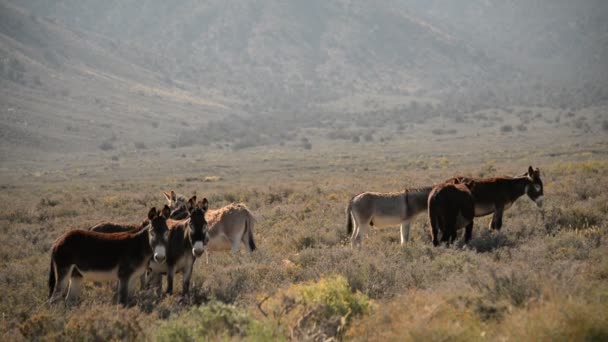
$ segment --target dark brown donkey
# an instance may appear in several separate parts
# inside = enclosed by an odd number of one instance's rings
[[[152,207],[148,214],[149,224],[147,228],[136,232],[126,232],[109,234],[82,230],[74,230],[67,232],[55,242],[52,248],[51,262],[49,276],[49,302],[52,303],[62,298],[67,289],[68,293],[65,301],[72,302],[78,299],[82,279],[89,279],[95,281],[119,281],[119,302],[126,306],[128,302],[129,283],[136,277],[145,272],[151,258],[160,264],[165,260],[168,243],[168,233],[167,218],[171,212],[167,205],[161,212]]]
[[[190,216],[184,220],[169,220],[168,223],[169,230],[167,258],[165,263],[150,262],[150,267],[152,274],[152,281],[160,290],[162,275],[167,274],[167,288],[166,292],[170,295],[173,291],[173,280],[176,273],[183,272],[183,280],[182,295],[188,294],[193,267],[195,260],[202,255],[209,240],[207,222],[205,219],[205,214],[208,209],[208,202],[206,198],[201,201],[196,202],[196,195],[188,200],[187,207]]]
[[[112,222],[108,222],[100,223],[87,229],[95,232],[106,233],[131,232],[135,232],[147,227],[150,221],[146,219],[140,224],[121,224]]]
[[[475,200],[475,217],[479,217],[493,214],[489,229],[499,230],[502,226],[502,220],[504,211],[510,208],[515,201],[520,197],[525,194],[536,203],[537,207],[542,207],[544,198],[543,183],[540,177],[540,171],[538,168],[534,169],[530,165],[528,171],[521,176],[515,177],[478,178],[458,177],[453,178],[447,181],[453,183],[463,183],[468,186]]]
[[[428,200],[428,211],[433,245],[437,247],[439,243],[438,236],[440,230],[442,234],[441,242],[445,242],[449,245],[455,241],[457,231],[465,225],[465,243],[468,243],[471,238],[473,225],[474,213],[474,201],[473,196],[470,190],[465,184],[459,183],[443,183],[435,186],[429,195]]]

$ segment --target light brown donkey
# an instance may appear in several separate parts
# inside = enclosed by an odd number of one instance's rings
[[[205,217],[208,224],[208,229],[209,241],[206,247],[206,251],[226,251],[230,250],[236,254],[240,249],[241,243],[245,245],[247,252],[251,253],[257,248],[254,239],[254,229],[255,219],[249,209],[242,203],[232,203],[218,209],[211,209],[207,210]],[[170,204],[172,211],[171,216],[177,218],[184,218],[182,214],[188,210],[179,205],[179,201],[170,200],[166,193],[163,193]],[[175,198],[185,198],[184,196],[175,194]],[[171,191],[171,197],[176,193]]]
[[[347,221],[347,231],[351,236],[351,245],[360,245],[362,237],[365,236],[370,227],[376,227],[381,228],[400,225],[401,231],[401,244],[405,244],[409,238],[409,226],[410,222],[413,218],[427,209],[427,198],[433,187],[425,187],[417,189],[407,189],[401,192],[389,193],[367,192],[362,193],[355,196],[350,200],[346,209]]]

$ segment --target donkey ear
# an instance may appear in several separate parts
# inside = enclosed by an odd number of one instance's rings
[[[205,198],[203,198],[203,200],[199,202],[201,204],[199,205],[201,209],[207,211],[208,209],[208,200]]]
[[[170,207],[167,205],[165,205],[162,210],[163,211],[159,212],[159,215],[161,215],[168,219],[170,217],[171,211]]]
[[[176,198],[176,194],[172,189],[171,192],[171,200],[176,201],[177,197]]]
[[[148,215],[148,219],[151,220],[155,218],[158,214],[158,213],[155,207],[153,207],[149,210]]]
[[[528,171],[528,175],[531,176],[534,174],[534,171],[532,167],[533,166],[529,166]]]
[[[171,201],[171,194],[163,191],[163,194],[166,200],[169,202]]]
[[[189,212],[193,212],[191,211],[195,208],[196,202],[196,195],[194,195],[188,200],[188,204],[187,208]]]

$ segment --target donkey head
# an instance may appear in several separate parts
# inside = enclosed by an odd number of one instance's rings
[[[148,229],[149,243],[153,251],[153,258],[155,262],[160,263],[165,262],[169,235],[169,230],[166,222],[171,210],[166,204],[163,209],[158,212],[155,207],[151,208],[148,214],[148,218],[150,222]]]
[[[184,196],[176,194],[172,189],[169,193],[165,192],[163,192],[163,194],[166,200],[168,205],[171,210],[174,210],[181,207],[185,207],[187,203],[186,204],[186,199]]]
[[[189,225],[189,231],[188,238],[191,244],[193,256],[200,257],[204,251],[204,249],[207,244],[209,239],[207,222],[205,218],[205,214],[208,208],[208,202],[206,198],[201,201],[196,202],[196,196],[194,196],[188,200],[188,211],[190,216]]]
[[[529,198],[535,202],[538,207],[542,207],[544,198],[543,185],[542,181],[540,177],[540,171],[538,168],[534,169],[530,165],[526,174],[527,178],[528,176],[529,183],[526,187],[526,192]]]

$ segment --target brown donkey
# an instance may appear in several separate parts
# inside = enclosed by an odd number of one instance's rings
[[[543,183],[540,177],[540,171],[538,168],[534,169],[530,165],[528,171],[521,176],[515,177],[478,178],[458,177],[453,178],[447,181],[453,183],[463,183],[468,186],[475,200],[475,216],[479,217],[493,214],[489,228],[492,229],[500,230],[502,226],[502,220],[504,211],[510,208],[517,199],[525,194],[539,207],[542,207],[544,198]]]
[[[112,222],[108,222],[100,223],[88,228],[89,231],[97,232],[102,233],[107,233],[130,232],[135,232],[147,227],[150,221],[146,219],[140,224],[121,224]]]
[[[449,245],[455,241],[457,231],[465,225],[465,243],[468,243],[471,238],[473,225],[474,214],[474,201],[473,196],[469,188],[465,185],[461,183],[443,183],[434,187],[428,198],[428,211],[431,230],[431,236],[434,247],[439,245],[438,234],[440,230],[442,234],[441,242],[445,242]]]
[[[129,286],[132,279],[144,273],[151,258],[160,263],[165,260],[167,248],[169,231],[167,225],[167,218],[170,213],[169,209],[166,205],[162,212],[152,207],[147,215],[150,223],[146,229],[142,229],[136,232],[125,232],[109,234],[82,230],[75,230],[69,231],[56,240],[52,248],[51,262],[49,276],[49,302],[53,303],[63,297],[64,293],[68,291],[66,301],[71,302],[78,299],[82,279],[89,279],[95,281],[119,281],[119,303],[126,306],[128,302]]]
[[[168,246],[166,262],[162,263],[151,261],[150,266],[152,273],[153,282],[160,288],[162,274],[167,274],[167,294],[173,293],[173,280],[176,273],[183,272],[183,280],[182,295],[188,293],[194,263],[198,257],[202,255],[205,247],[209,241],[207,221],[205,219],[205,214],[208,208],[208,202],[205,197],[202,201],[196,202],[196,195],[188,200],[188,207],[189,217],[184,220],[169,220],[168,225],[169,229]]]
[[[255,219],[244,203],[232,203],[218,209],[211,209],[207,211],[205,216],[208,223],[209,242],[206,251],[225,251],[230,250],[234,253],[238,252],[242,243],[244,244],[248,253],[252,252],[257,248],[254,239],[254,229]],[[179,204],[184,196],[175,194],[172,190],[169,194],[165,192],[163,193],[168,202],[171,209],[171,219],[183,219],[188,217],[188,211],[186,207]],[[208,263],[208,253],[206,253]]]

